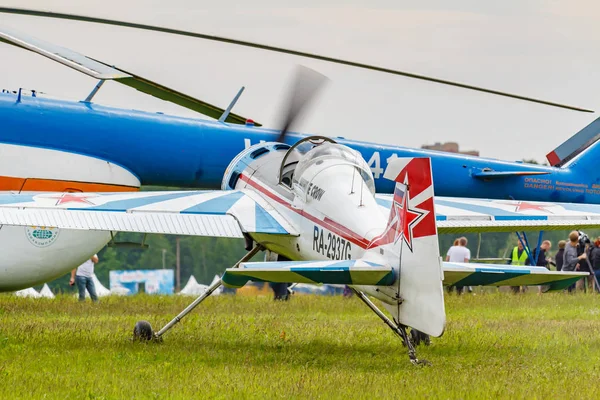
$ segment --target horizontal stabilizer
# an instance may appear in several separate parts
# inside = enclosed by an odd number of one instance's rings
[[[551,152],[546,155],[550,165],[559,167],[564,165],[568,162],[587,149],[593,144],[600,139],[600,118],[598,118],[568,139]]]
[[[549,174],[549,172],[543,171],[481,171],[473,174],[472,173],[472,177],[479,179],[495,179],[515,177],[533,175],[544,175]]]
[[[505,265],[483,264],[474,264],[443,262],[444,278],[444,286],[525,286],[538,285],[549,286],[549,290],[560,290],[566,288],[581,278],[590,275],[584,272],[576,272],[550,271],[543,267],[521,267]]]
[[[242,287],[249,281],[284,283],[332,284],[388,286],[394,283],[395,277],[391,267],[376,264],[360,260],[349,260],[345,261],[324,261],[312,262],[300,261],[244,263],[238,268],[228,268],[222,278],[224,284],[230,287]]]
[[[218,120],[225,110],[157,83],[93,59],[84,55],[63,47],[55,45],[5,27],[0,27],[0,41],[37,53],[99,80],[113,80],[147,94],[197,112]],[[230,112],[225,122],[240,124],[245,124],[248,119]],[[257,127],[261,124],[253,122]]]

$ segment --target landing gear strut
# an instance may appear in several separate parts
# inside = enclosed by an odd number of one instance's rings
[[[406,331],[407,327],[390,319],[362,292],[352,288],[355,294],[387,325],[394,333],[397,336],[402,340],[404,345],[408,348],[408,355],[412,364],[417,365],[431,365],[427,360],[419,360],[416,355],[416,350],[412,341]]]
[[[134,328],[134,339],[145,340],[161,340],[164,334],[203,301],[207,298],[223,284],[222,280],[220,279],[214,283],[203,293],[179,314],[162,328],[157,332],[153,332],[150,324],[146,321],[139,321]],[[262,246],[257,244],[241,259],[231,268],[237,268],[240,264],[249,260],[260,251],[264,249]]]

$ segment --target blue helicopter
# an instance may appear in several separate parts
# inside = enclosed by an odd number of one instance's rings
[[[174,186],[196,188],[219,188],[229,161],[243,149],[262,142],[284,141],[292,144],[310,135],[290,132],[282,139],[279,132],[290,129],[267,129],[252,120],[231,112],[243,88],[225,110],[131,73],[72,51],[3,27],[0,31],[0,41],[38,53],[99,80],[98,84],[86,99],[80,102],[58,100],[41,97],[34,91],[30,93],[5,91],[0,94],[0,155],[0,190],[39,191],[134,191],[142,185]],[[337,142],[358,150],[368,163],[374,176],[377,192],[390,194],[395,186],[382,176],[388,163],[399,157],[428,157],[432,159],[436,195],[583,203],[600,203],[600,172],[596,172],[595,164],[599,152],[600,119],[599,118],[547,155],[551,166],[535,165],[336,138]],[[12,13],[116,25],[188,36],[274,51],[398,75],[584,112],[593,112],[584,109],[410,73],[276,47],[172,29],[83,16],[0,7],[0,13]],[[187,118],[101,106],[91,101],[106,80],[112,80],[148,94],[193,110],[216,120]],[[318,89],[318,79],[312,73],[310,79],[297,79],[296,90],[310,89],[305,101]],[[260,157],[260,150],[253,156]]]

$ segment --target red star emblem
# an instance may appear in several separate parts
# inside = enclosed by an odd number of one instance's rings
[[[414,209],[410,209],[408,205],[408,192],[403,197],[402,204],[393,204],[397,207],[396,212],[398,216],[398,220],[394,228],[396,232],[394,243],[396,243],[399,239],[400,234],[411,251],[412,251],[412,247],[413,229],[418,223],[421,218],[425,213]]]
[[[512,202],[504,202],[501,204],[506,204],[508,205],[515,206],[515,212],[518,212],[530,210],[535,210],[543,212],[546,212],[553,213],[545,208],[549,207],[545,205],[535,204],[523,201],[514,201]]]
[[[386,230],[383,234],[373,240],[368,248],[380,246],[391,243],[396,243],[402,238],[412,252],[413,229],[417,226],[426,212],[416,209],[411,209],[408,204],[409,190],[404,192],[397,187],[392,207],[392,214]],[[401,197],[400,203],[396,200]]]
[[[95,197],[95,195],[82,194],[76,193],[65,193],[59,196],[49,196],[48,198],[58,199],[55,205],[60,205],[66,203],[81,203],[94,205],[95,204],[87,199],[90,197]]]

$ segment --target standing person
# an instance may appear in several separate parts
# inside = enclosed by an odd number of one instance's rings
[[[550,260],[548,256],[547,257],[547,252],[551,250],[552,245],[549,240],[544,240],[541,245],[539,252],[537,247],[533,251],[533,258],[536,262],[535,266],[541,266],[549,269],[548,264]],[[529,258],[527,260],[527,265],[530,265]]]
[[[558,247],[559,249],[555,256],[555,260],[556,268],[557,271],[561,271],[562,269],[564,258],[564,254],[566,242],[565,240],[562,240],[558,242]]]
[[[453,246],[447,251],[446,261],[452,262],[463,263],[468,263],[471,257],[470,250],[466,247],[468,242],[464,236],[458,239],[458,245]],[[461,294],[465,288],[462,286],[456,286],[457,294]],[[469,293],[473,289],[469,287]]]
[[[566,244],[564,254],[564,259],[562,267],[562,271],[574,271],[578,268],[580,261],[584,260],[588,257],[585,252],[578,256],[578,251],[579,233],[576,231],[572,231],[569,236],[569,242]],[[575,285],[571,285],[568,289],[569,292],[573,292],[575,288]]]
[[[547,256],[547,252],[551,249],[552,246],[550,240],[544,240],[540,246],[540,249],[536,248],[533,251],[532,257],[535,261],[535,266],[539,266],[544,267],[549,270],[549,262],[551,259]],[[538,294],[541,294],[543,288],[540,284],[538,287]],[[527,265],[531,264],[528,257]]]
[[[448,249],[446,257],[446,261],[448,261],[451,253],[452,253],[453,249],[459,245],[459,240],[457,237],[454,241],[452,246]],[[453,292],[455,287],[451,285],[451,286],[448,287],[448,293],[452,293]]]
[[[524,266],[528,258],[527,253],[524,248],[521,240],[518,240],[517,245],[513,249],[511,258],[508,262],[508,264],[516,266]],[[511,286],[511,289],[515,294],[519,292],[521,288],[518,286]]]
[[[76,282],[77,284],[79,296],[79,301],[85,301],[85,291],[87,290],[93,303],[98,301],[98,299],[93,281],[94,269],[94,264],[98,263],[99,259],[96,253],[93,256],[71,272],[71,277],[69,283],[72,287]]]
[[[594,274],[596,278],[593,282],[593,286],[595,287],[597,292],[600,292],[600,288],[597,288],[596,281],[600,282],[600,236],[594,241],[594,245],[590,251],[589,255],[589,259],[593,269]]]

